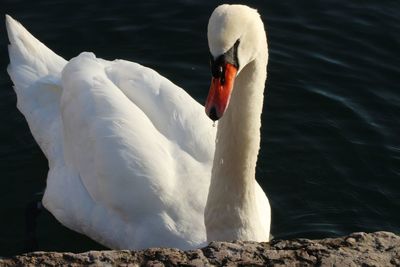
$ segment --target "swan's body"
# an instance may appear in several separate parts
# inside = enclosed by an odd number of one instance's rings
[[[251,120],[237,116],[237,112],[232,107],[239,99],[235,94],[243,94],[242,90],[233,90],[230,106],[218,127],[218,141],[214,160],[216,130],[204,113],[204,108],[180,88],[150,69],[123,60],[107,61],[96,58],[92,53],[83,53],[68,62],[51,51],[31,35],[17,22],[7,16],[7,26],[10,43],[9,50],[11,62],[8,71],[13,81],[18,100],[18,107],[25,116],[33,135],[49,161],[49,171],[43,204],[61,223],[74,230],[85,234],[106,246],[114,248],[137,249],[156,246],[186,248],[200,247],[207,241],[241,239],[267,241],[269,236],[270,213],[268,200],[254,178],[259,141],[260,118],[267,54],[265,39],[265,50],[259,53],[264,59],[252,61],[248,66],[241,69],[237,79],[237,85],[248,89],[252,85],[262,87],[248,99],[258,103],[254,111],[243,112],[243,116],[259,113]],[[239,119],[244,124],[238,132],[229,125],[233,119]],[[246,7],[236,6],[256,18],[262,24],[256,12]],[[237,132],[230,138],[224,134],[224,128]],[[220,11],[229,10],[229,5],[219,7]],[[245,82],[250,78],[254,78],[254,84]],[[243,144],[235,138],[245,138]],[[216,9],[213,16],[221,16]],[[235,154],[228,158],[226,152]],[[231,147],[232,142],[236,142],[236,147]],[[229,169],[231,162],[235,168]]]

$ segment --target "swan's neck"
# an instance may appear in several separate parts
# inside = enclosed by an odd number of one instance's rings
[[[259,240],[259,216],[256,201],[255,169],[260,143],[260,137],[261,115],[263,103],[263,95],[266,77],[267,55],[264,54],[246,66],[237,77],[228,108],[218,124],[215,155],[213,165],[211,183],[205,211],[205,220],[208,241],[217,240]]]

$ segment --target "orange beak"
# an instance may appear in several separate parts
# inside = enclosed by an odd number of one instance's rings
[[[206,114],[214,121],[220,119],[223,115],[225,111],[228,106],[233,87],[237,72],[237,68],[233,65],[229,63],[225,63],[223,67],[224,69],[221,77],[212,77],[211,84],[208,96],[206,101],[205,108]]]

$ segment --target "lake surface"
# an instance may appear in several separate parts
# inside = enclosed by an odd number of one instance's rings
[[[257,170],[257,178],[269,198],[272,208],[272,234],[277,238],[318,238],[342,235],[355,231],[369,231],[384,230],[400,233],[400,1],[347,1],[343,0],[305,1],[241,1],[259,10],[267,28],[270,53],[262,123],[262,141]],[[138,62],[154,69],[186,90],[202,104],[206,99],[210,80],[206,28],[209,16],[220,1],[148,1],[141,3],[125,1],[0,0],[1,17],[6,12],[20,21],[40,40],[64,58],[70,59],[83,51],[92,51],[98,56],[107,59],[120,58]],[[0,103],[1,113],[0,144],[1,168],[0,191],[0,255],[18,254],[24,250],[25,230],[25,206],[33,200],[38,199],[45,186],[47,161],[33,139],[23,117],[15,107],[16,98],[6,71],[8,60],[5,27],[1,21],[0,32]],[[37,232],[40,250],[79,251],[103,248],[89,239],[63,227],[47,212],[42,212],[38,218]]]

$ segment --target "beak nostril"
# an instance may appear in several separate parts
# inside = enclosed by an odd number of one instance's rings
[[[218,115],[217,117],[217,112],[215,107],[214,106],[212,107],[211,108],[208,115],[211,120],[215,121],[219,119]]]

